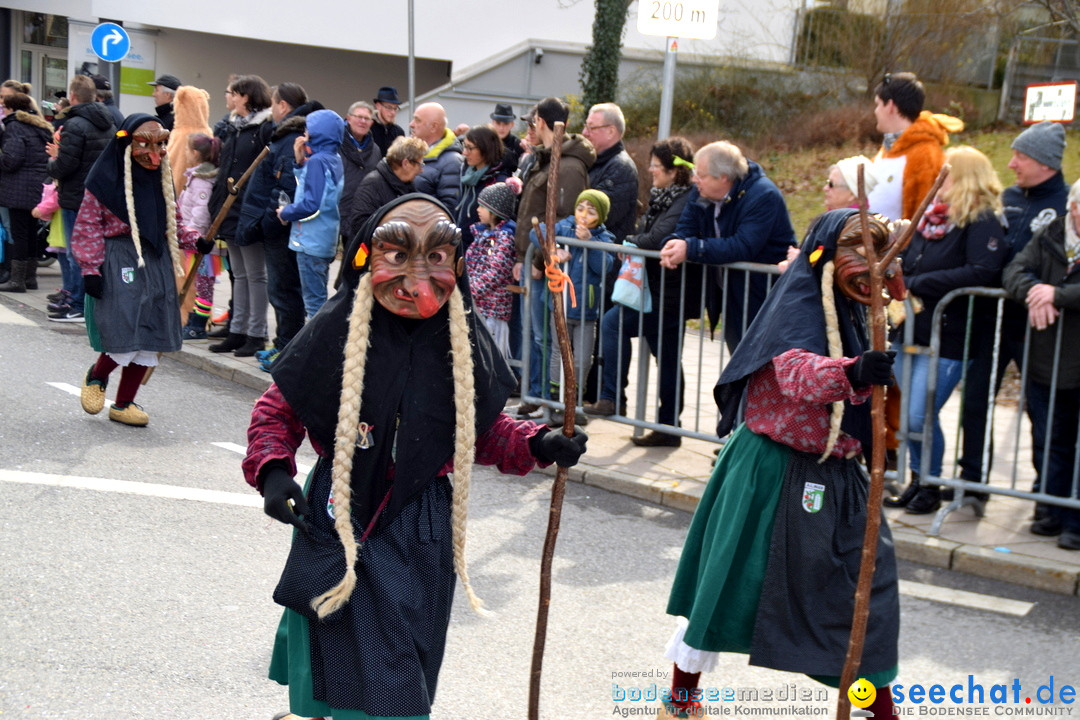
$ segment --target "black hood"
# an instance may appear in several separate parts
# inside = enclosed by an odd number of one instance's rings
[[[449,309],[446,305],[430,318],[415,320],[398,317],[374,302],[371,325],[371,341],[365,365],[363,392],[358,420],[372,427],[372,447],[356,450],[353,462],[353,511],[356,521],[367,524],[392,484],[393,494],[379,522],[388,522],[435,477],[442,466],[453,457],[456,414],[453,399],[454,384],[450,351]],[[444,205],[431,196],[415,193],[394,199],[375,212],[352,241],[343,261],[342,279],[339,290],[290,342],[273,364],[272,377],[312,438],[329,452],[335,445],[348,323],[359,281],[366,269],[355,269],[350,262],[361,242],[368,243],[383,216],[393,208],[412,199],[430,202],[452,217]],[[476,427],[478,437],[496,420],[516,381],[483,323],[474,311],[465,275],[458,280],[467,315],[474,366]]]
[[[821,286],[823,268],[835,255],[838,238],[844,226],[856,210],[842,209],[821,214],[812,224],[799,255],[790,265],[774,286],[725,367],[714,389],[714,397],[721,414],[717,432],[720,437],[727,435],[733,427],[743,394],[750,376],[778,356],[792,349],[800,349],[824,356],[829,354]],[[853,358],[868,349],[864,305],[850,299],[836,288],[834,294],[844,356]],[[845,406],[842,429],[860,441],[865,452],[869,453],[871,438],[868,405]],[[820,248],[822,253],[812,265],[810,255]]]

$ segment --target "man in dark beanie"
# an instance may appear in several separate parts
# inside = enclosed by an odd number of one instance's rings
[[[1066,142],[1064,128],[1061,124],[1045,121],[1027,128],[1011,144],[1013,152],[1008,166],[1015,174],[1017,182],[1003,191],[1002,200],[1007,221],[1006,239],[1009,244],[1009,261],[1022,250],[1036,233],[1065,213],[1069,189],[1060,170]],[[974,340],[981,346],[974,348],[972,364],[963,392],[964,412],[964,438],[960,465],[962,479],[984,483],[990,468],[982,468],[986,417],[994,337],[992,332]],[[1006,301],[1001,329],[999,361],[994,379],[995,396],[1006,366],[1012,359],[1021,368],[1027,316],[1026,308],[1018,303]]]

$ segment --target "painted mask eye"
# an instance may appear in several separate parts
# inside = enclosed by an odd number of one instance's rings
[[[384,255],[387,262],[392,265],[399,266],[404,265],[408,259],[408,254],[403,250],[388,250]]]
[[[428,260],[431,264],[438,265],[444,264],[448,258],[448,252],[441,250],[436,250],[428,253]]]

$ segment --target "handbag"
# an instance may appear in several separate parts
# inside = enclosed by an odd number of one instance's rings
[[[612,288],[612,301],[643,313],[648,313],[652,311],[652,299],[649,291],[643,256],[635,255],[627,255],[624,259],[617,278]],[[624,245],[636,247],[633,243],[624,241]]]

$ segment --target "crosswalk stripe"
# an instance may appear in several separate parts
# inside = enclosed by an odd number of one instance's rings
[[[106,492],[113,492],[163,498],[187,500],[262,508],[263,500],[256,492],[238,493],[179,486],[102,478],[73,476],[0,469],[0,481]]]
[[[900,580],[899,587],[900,593],[911,597],[983,610],[1020,617],[1025,616],[1034,607],[1034,603],[1014,600],[961,590],[936,586],[912,581]]]
[[[0,304],[0,324],[31,326],[36,326],[36,323],[24,317],[4,306]]]
[[[46,384],[57,389],[75,396],[77,397],[81,397],[81,388],[72,385],[67,383],[59,382],[46,382]],[[114,402],[114,398],[106,398],[106,404],[111,404]]]

